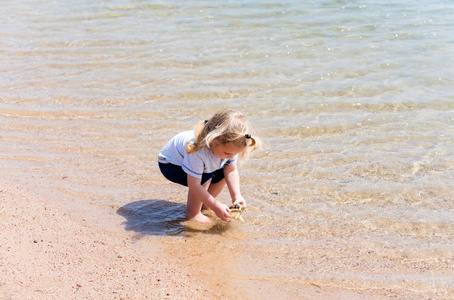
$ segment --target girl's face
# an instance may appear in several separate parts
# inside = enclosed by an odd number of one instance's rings
[[[213,153],[217,158],[224,159],[228,158],[229,159],[233,157],[235,155],[243,151],[245,147],[239,147],[235,145],[232,143],[229,143],[225,144],[218,144],[212,147],[211,148]]]

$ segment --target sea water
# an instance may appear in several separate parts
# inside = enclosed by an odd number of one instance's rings
[[[215,277],[223,269],[230,287],[249,298],[277,295],[290,298],[303,297],[303,287],[311,287],[321,293],[346,289],[357,295],[375,292],[382,296],[453,298],[454,289],[454,206],[453,202],[454,162],[454,3],[450,1],[275,1],[125,1],[16,1],[2,4],[0,16],[0,175],[55,195],[65,208],[81,215],[88,214],[102,226],[132,233],[141,243],[160,241],[177,259],[194,252],[210,261],[225,261],[204,272],[206,278]],[[157,154],[169,138],[224,108],[240,109],[247,115],[265,146],[241,167],[242,191],[249,204],[242,223],[221,224],[201,229],[184,221],[185,189],[165,181],[157,167]],[[223,193],[219,200],[229,204],[228,193]]]

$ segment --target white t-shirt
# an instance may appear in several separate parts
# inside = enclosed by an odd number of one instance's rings
[[[194,131],[192,130],[179,133],[175,136],[167,143],[159,154],[158,161],[165,164],[170,163],[176,165],[181,166],[186,173],[196,178],[201,178],[203,173],[211,173],[222,168],[226,164],[232,164],[236,162],[238,155],[236,155],[229,159],[221,159],[216,157],[213,153],[211,149],[204,147],[195,153],[187,154],[186,151],[186,146],[188,142],[195,140]]]

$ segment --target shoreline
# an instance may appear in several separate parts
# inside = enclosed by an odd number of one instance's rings
[[[94,299],[193,299],[210,297],[210,292],[184,266],[178,265],[170,257],[166,256],[160,246],[133,242],[130,236],[101,229],[87,221],[64,211],[40,195],[17,183],[8,183],[1,179],[0,200],[1,198],[0,223],[1,232],[0,257],[1,272],[0,283],[0,299],[79,299],[83,298]]]
[[[159,239],[144,237],[139,240],[128,231],[110,230],[100,226],[92,216],[70,212],[57,202],[55,196],[45,196],[23,183],[0,180],[0,280],[0,299],[203,299],[365,299],[412,298],[419,299],[436,296],[441,299],[451,299],[452,291],[436,285],[435,280],[431,286],[417,280],[386,280],[390,270],[387,266],[375,265],[375,280],[363,280],[355,273],[342,279],[331,278],[323,275],[331,266],[319,259],[332,256],[334,265],[336,259],[347,262],[359,259],[378,261],[379,255],[386,256],[386,262],[398,264],[399,257],[389,257],[389,249],[376,249],[370,253],[363,253],[354,247],[346,247],[342,253],[316,247],[306,247],[304,253],[298,248],[272,247],[268,249],[243,243],[246,232],[232,228],[220,234],[206,235],[197,233],[185,239]],[[311,271],[290,276],[282,275],[285,270],[298,263],[307,265],[300,270],[311,270],[311,264],[319,264],[320,270],[316,273]],[[423,275],[425,270],[405,270],[406,276]],[[298,256],[298,261],[292,260],[292,254]],[[248,271],[248,264],[256,269]],[[101,217],[110,220],[107,214]],[[442,274],[444,269],[437,270]]]

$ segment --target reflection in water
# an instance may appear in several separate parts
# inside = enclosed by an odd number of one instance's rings
[[[195,222],[187,221],[185,217],[185,211],[186,205],[184,204],[161,200],[153,199],[155,200],[144,200],[129,203],[118,209],[117,213],[126,219],[125,224],[125,229],[129,231],[134,231],[140,236],[152,235],[163,236],[178,236],[187,237],[192,233],[221,234],[230,228],[230,224],[219,221],[221,220],[214,219],[212,224],[202,224]],[[208,216],[212,217],[214,216],[209,211],[205,212]]]

